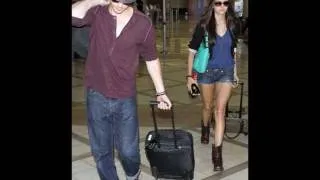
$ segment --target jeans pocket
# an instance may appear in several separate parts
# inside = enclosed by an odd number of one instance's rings
[[[229,68],[231,69],[224,69],[224,74],[228,76],[232,76],[231,75],[233,76],[234,72],[233,68]]]

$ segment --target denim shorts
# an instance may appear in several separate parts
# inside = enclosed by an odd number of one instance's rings
[[[219,82],[231,82],[231,84],[234,80],[234,69],[232,68],[209,68],[203,73],[198,73],[197,80],[198,83],[201,84],[211,84]]]

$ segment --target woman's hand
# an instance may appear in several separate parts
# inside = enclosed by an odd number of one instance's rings
[[[192,92],[191,87],[192,84],[196,84],[198,87],[197,81],[198,80],[196,80],[191,77],[187,77],[187,88],[189,92]]]
[[[239,78],[237,74],[234,74],[234,78],[233,87],[234,88],[238,87],[239,83]]]

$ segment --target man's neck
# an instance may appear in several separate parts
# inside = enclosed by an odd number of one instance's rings
[[[129,6],[130,7],[128,7],[123,11],[120,13],[118,13],[114,11],[112,6],[108,6],[108,10],[111,15],[118,17],[130,16],[134,10],[133,8]]]

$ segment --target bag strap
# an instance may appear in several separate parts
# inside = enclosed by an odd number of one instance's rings
[[[239,83],[241,87],[240,98],[240,103],[239,112],[239,116],[237,117],[242,118],[242,109],[243,95],[244,84],[245,83],[241,82]]]
[[[238,115],[238,118],[242,119],[240,118],[242,118],[242,114],[243,100],[243,94],[244,84],[243,82],[239,82],[240,88],[241,88],[240,93],[240,99],[239,110],[237,111]],[[229,102],[227,102],[225,112],[225,117],[228,117],[229,111]]]
[[[204,39],[206,48],[209,48],[208,39],[208,33],[205,29]]]

